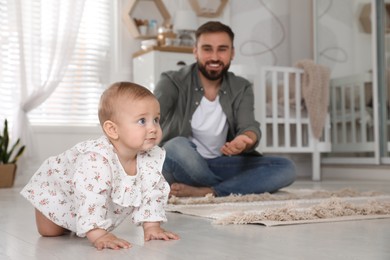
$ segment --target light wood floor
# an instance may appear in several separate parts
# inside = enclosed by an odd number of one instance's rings
[[[172,213],[168,213],[168,222],[164,227],[177,233],[182,237],[180,241],[153,241],[143,244],[143,234],[141,229],[125,222],[113,232],[134,244],[131,249],[115,251],[111,250],[97,251],[87,240],[71,235],[54,238],[41,238],[36,230],[33,208],[26,200],[19,195],[20,186],[9,189],[0,189],[0,259],[14,259],[18,260],[41,259],[91,259],[95,260],[104,259],[144,259],[149,260],[160,259],[205,259],[308,259],[312,260],[325,259],[339,259],[346,260],[351,259],[378,260],[390,259],[390,219],[371,220],[314,224],[295,225],[278,227],[266,227],[259,225],[233,225],[223,226],[211,224],[210,220]],[[289,188],[341,189],[346,187],[355,188],[361,191],[382,191],[390,193],[390,181],[377,181],[373,182],[363,181],[324,181],[320,182],[298,181]]]

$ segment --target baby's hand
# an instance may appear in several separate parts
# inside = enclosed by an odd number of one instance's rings
[[[94,241],[93,245],[99,250],[105,249],[105,248],[117,250],[121,248],[122,248],[126,249],[131,247],[131,244],[128,242],[122,239],[118,238],[114,235],[108,232],[106,234],[100,237]]]
[[[160,227],[160,223],[156,222],[157,223],[151,222],[145,222],[143,225],[144,233],[144,237],[145,241],[156,240],[178,240],[179,236],[176,234],[172,232],[168,231],[165,230]]]

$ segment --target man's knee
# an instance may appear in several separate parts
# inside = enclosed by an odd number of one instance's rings
[[[295,181],[296,177],[296,166],[294,162],[290,159],[287,159],[286,162],[286,168],[290,178],[292,182]]]
[[[166,156],[167,156],[166,160],[173,159],[174,161],[178,160],[180,161],[184,160],[188,160],[190,158],[194,158],[196,150],[192,147],[190,142],[188,138],[182,137],[176,137],[166,142],[163,147],[166,151]]]
[[[174,151],[183,147],[189,144],[189,142],[188,138],[183,137],[179,136],[174,138],[173,138],[165,143],[163,147],[167,150],[172,150]]]

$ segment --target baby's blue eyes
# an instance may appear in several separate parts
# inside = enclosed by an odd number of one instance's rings
[[[146,119],[142,118],[143,119],[139,119],[138,122],[139,124],[144,125],[145,125],[146,121]]]
[[[145,125],[147,120],[144,118],[142,118],[138,120],[138,124],[143,125]],[[155,118],[154,120],[153,118],[153,123],[155,124],[159,124],[160,119],[159,118]]]

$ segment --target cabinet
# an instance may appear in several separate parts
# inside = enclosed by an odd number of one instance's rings
[[[133,82],[139,84],[148,88],[152,91],[154,90],[156,84],[159,79],[162,72],[170,70],[178,70],[183,66],[191,64],[195,62],[195,58],[190,49],[177,48],[177,50],[173,47],[171,48],[157,47],[150,50],[137,53],[133,55]]]

